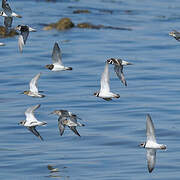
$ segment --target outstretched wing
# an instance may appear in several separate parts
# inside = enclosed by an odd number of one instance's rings
[[[101,79],[101,85],[100,92],[106,92],[104,93],[109,92],[110,92],[109,79],[109,65],[106,61],[104,71],[102,74]]]
[[[76,124],[77,124],[77,116],[74,114],[72,114],[69,116],[71,121]]]
[[[80,135],[77,130],[75,126],[68,126],[76,135],[80,136]]]
[[[21,34],[23,38],[24,44],[26,44],[27,38],[29,34],[29,30],[28,27],[26,31],[21,31]]]
[[[34,135],[38,137],[43,141],[43,139],[39,133],[34,126],[32,127],[28,127],[26,128],[34,134]]]
[[[6,5],[7,1],[6,3],[6,0],[2,0],[2,8],[4,9]]]
[[[63,66],[62,59],[61,51],[59,47],[57,42],[56,41],[53,48],[52,57],[53,64],[59,64]]]
[[[32,122],[33,121],[37,121],[37,120],[34,115],[34,111],[40,107],[40,104],[30,107],[25,111],[26,121]]]
[[[9,5],[6,1],[7,0],[2,0],[2,6],[3,10],[7,16],[10,16],[12,12],[12,11]]]
[[[127,85],[124,74],[123,73],[123,66],[121,65],[115,65],[114,68],[114,70],[116,74],[121,81],[126,87]]]
[[[65,118],[67,117],[62,117],[61,115],[58,119],[58,126],[60,133],[61,137],[63,134],[65,129],[65,125],[63,125],[62,121],[67,119]]]
[[[155,133],[155,129],[150,115],[148,114],[147,113],[146,127],[146,129],[147,141],[151,141],[156,142]]]
[[[41,74],[42,73],[38,73],[30,82],[29,87],[30,85],[30,91],[34,93],[38,93],[38,91],[37,82]]]
[[[156,160],[156,150],[154,149],[147,149],[147,157],[148,169],[150,173],[152,172],[155,166]]]
[[[12,17],[4,17],[4,24],[6,28],[6,30],[9,30],[10,26],[11,27],[13,19]]]

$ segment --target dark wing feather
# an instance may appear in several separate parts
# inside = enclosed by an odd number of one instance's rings
[[[111,98],[102,98],[107,101],[111,101],[113,99]]]
[[[23,38],[24,44],[26,44],[26,41],[29,34],[29,30],[25,31],[21,31],[21,34]]]
[[[61,137],[63,134],[65,129],[65,125],[63,125],[62,121],[66,119],[65,117],[60,116],[58,119],[58,126],[60,133]]]
[[[9,16],[12,12],[12,11],[9,5],[6,1],[3,1],[2,4],[3,12],[4,10],[5,14]]]
[[[12,17],[5,17],[4,20],[4,24],[6,28],[6,30],[9,30],[10,26],[11,27],[13,19]]]
[[[38,131],[36,130],[34,126],[32,127],[28,127],[26,128],[36,136],[39,137],[43,142],[43,139],[40,135]]]
[[[121,65],[115,65],[114,68],[114,70],[116,74],[121,81],[126,87],[127,85],[124,74],[123,73],[123,66]]]
[[[149,173],[151,173],[153,170],[155,166],[156,160],[156,150],[154,149],[147,149],[147,160]]]
[[[75,126],[70,126],[72,127],[67,126],[77,135],[80,136],[80,135],[77,130]]]
[[[6,0],[2,0],[2,8],[4,9],[6,6],[6,2],[7,4]]]

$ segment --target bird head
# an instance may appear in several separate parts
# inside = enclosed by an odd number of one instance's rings
[[[7,16],[3,11],[0,11],[0,16],[8,17]]]
[[[17,25],[19,26],[16,26],[15,30],[19,30],[20,32],[21,28],[21,25]]]
[[[58,110],[55,110],[49,114],[55,114],[59,116],[61,116],[61,112]]]
[[[24,91],[23,94],[28,95],[29,93],[29,91]]]
[[[99,92],[95,92],[94,95],[94,96],[99,97]]]
[[[139,144],[139,146],[145,148],[146,144],[146,142],[142,142],[144,143]]]
[[[113,58],[111,58],[107,60],[107,63],[112,64],[114,64],[115,59]]]
[[[178,32],[174,30],[175,31],[170,32],[169,35],[175,37],[177,36],[175,35],[179,33]]]
[[[54,65],[52,64],[48,65],[46,65],[45,68],[52,70],[54,67]]]
[[[26,121],[24,120],[21,121],[17,124],[21,125],[24,125]]]

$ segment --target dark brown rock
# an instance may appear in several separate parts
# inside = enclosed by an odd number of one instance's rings
[[[95,29],[99,29],[105,27],[102,25],[94,25],[90,23],[80,23],[76,25],[78,26],[76,27],[80,28],[84,28]]]
[[[63,18],[58,21],[59,22],[48,24],[50,25],[44,25],[46,26],[42,29],[45,30],[52,30],[50,29],[64,30],[69,29],[75,27],[74,23],[72,22],[70,18]],[[94,29],[102,29],[100,28],[108,29],[123,30],[133,30],[130,28],[117,27],[109,26],[100,25],[96,25],[89,23],[86,22],[82,23],[77,24],[76,28],[77,27],[79,28]]]
[[[88,10],[74,10],[73,13],[75,14],[88,13],[92,13]]]
[[[70,18],[64,18],[60,19],[57,23],[53,23],[48,25],[43,28],[45,30],[50,30],[54,28],[58,30],[64,30],[69,29],[73,27],[74,27],[74,23],[72,22]]]
[[[3,38],[12,37],[16,35],[17,35],[19,34],[15,31],[17,30],[12,29],[8,32],[7,32],[5,27],[4,26],[0,26],[0,37]]]

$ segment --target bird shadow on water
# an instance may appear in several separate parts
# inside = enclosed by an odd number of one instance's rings
[[[58,168],[53,165],[48,164],[47,167],[47,168],[49,171],[48,175],[44,177],[51,178],[58,178],[59,179],[60,178],[65,180],[69,180],[70,178],[70,176],[66,175],[68,173],[67,168],[68,167],[63,166],[65,167]]]

